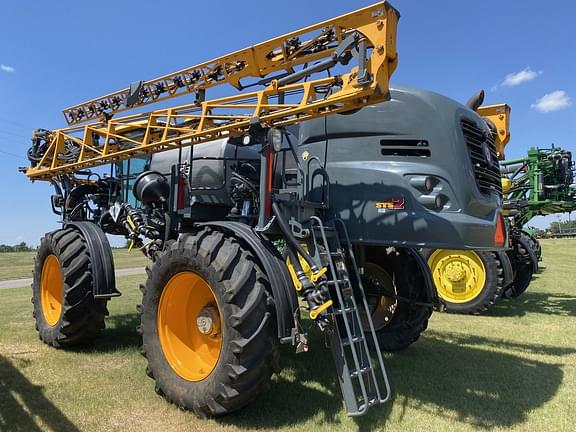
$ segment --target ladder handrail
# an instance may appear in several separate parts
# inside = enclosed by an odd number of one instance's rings
[[[345,303],[343,299],[336,275],[338,274],[334,266],[332,258],[328,256],[328,262],[331,273],[334,277],[333,282],[335,286],[335,290],[338,298],[338,302],[341,307],[345,307]],[[368,408],[368,395],[363,377],[359,374],[359,381],[364,403],[364,406],[360,408],[358,415],[365,413]],[[316,223],[320,231],[324,245],[328,247],[328,240],[327,240],[323,224],[320,218],[313,216],[309,219],[314,223]],[[354,362],[355,370],[360,371],[361,368],[356,349],[351,345],[352,349],[351,350]],[[346,314],[342,314],[342,318],[344,323],[347,334],[350,338],[352,337],[352,333],[350,327]],[[350,344],[354,343],[350,339]],[[328,248],[327,252],[329,253],[330,249]],[[334,330],[338,331],[336,327]]]
[[[363,415],[371,405],[388,401],[391,396],[391,389],[368,305],[350,241],[346,228],[342,220],[336,218],[328,225],[332,230],[332,247],[328,238],[324,224],[320,218],[312,215],[309,219],[313,233],[312,236],[318,260],[322,254],[326,254],[327,264],[321,263],[328,266],[332,279],[328,281],[333,285],[333,296],[334,303],[331,310],[334,322],[332,341],[332,350],[340,376],[340,383],[349,415],[354,416]],[[355,277],[358,290],[361,292],[362,305],[372,336],[372,349],[369,344],[358,304],[351,279]],[[354,364],[354,371],[350,371],[346,358],[345,344],[352,356]],[[383,398],[376,370],[380,368],[380,374],[385,386],[385,394]],[[351,291],[347,294],[340,286],[341,278],[346,281],[347,288]],[[346,333],[347,344],[342,343],[341,323]],[[360,394],[354,387],[353,379],[357,379],[360,387]],[[352,262],[353,277],[348,269],[348,260]],[[372,351],[376,351],[377,361],[372,361]],[[322,241],[323,253],[317,246]],[[342,260],[342,269],[339,264],[333,260]],[[362,403],[357,399],[362,396]]]
[[[360,289],[363,305],[367,313],[369,312],[369,308],[356,262],[356,261],[351,242],[345,225],[341,218],[335,219],[335,224],[341,226],[344,234],[344,238],[348,252],[350,255],[350,259],[357,282]],[[385,368],[383,367],[384,363],[381,351],[378,349],[376,350],[381,372],[386,388],[386,397],[382,399],[378,386],[377,389],[380,403],[385,403],[391,398],[391,389]],[[372,319],[367,319],[370,327],[370,331],[372,336],[374,345],[379,346],[374,326]],[[372,371],[375,381],[377,380],[374,369]]]

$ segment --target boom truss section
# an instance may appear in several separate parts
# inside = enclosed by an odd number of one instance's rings
[[[36,132],[29,155],[33,165],[25,173],[32,180],[49,180],[62,174],[72,174],[76,171],[122,160],[197,144],[225,137],[247,136],[255,123],[263,127],[280,127],[335,113],[348,111],[389,99],[389,80],[397,65],[396,41],[397,11],[383,2],[263,43],[195,67],[143,83],[137,91],[125,90],[64,110],[66,117],[73,126],[58,130]],[[243,89],[240,79],[245,77],[264,77],[264,89],[124,117],[110,118],[116,112],[189,93],[226,83]],[[166,91],[153,97],[149,90],[160,84]],[[299,37],[315,31],[319,34],[305,42],[300,42]],[[329,72],[337,66],[348,70],[332,77]],[[201,78],[193,82],[189,78],[193,71],[198,71]],[[100,117],[98,121],[83,126],[77,123]],[[266,79],[267,75],[280,70],[287,72]],[[215,69],[222,73],[217,77],[207,72]],[[111,101],[120,97],[121,103],[117,106]],[[125,101],[134,98],[138,99],[127,106]],[[230,70],[230,64],[239,65],[237,69]],[[298,71],[293,67],[305,63]],[[330,76],[317,77],[321,72]],[[180,82],[189,84],[183,86],[176,85]],[[103,106],[99,113],[97,106]]]
[[[197,65],[174,72],[148,81],[136,83],[131,87],[64,109],[63,113],[69,126],[115,114],[122,111],[192,93],[200,93],[206,89],[228,83],[240,91],[248,86],[240,81],[247,78],[263,78],[277,72],[284,71],[281,75],[292,74],[295,66],[309,64],[332,57],[339,46],[346,38],[355,32],[359,32],[369,39],[369,44],[373,47],[379,47],[378,57],[385,55],[389,63],[390,74],[396,65],[395,41],[398,13],[385,1],[284,35]]]

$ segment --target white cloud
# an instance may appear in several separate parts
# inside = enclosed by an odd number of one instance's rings
[[[15,72],[15,68],[14,67],[2,64],[0,64],[0,70],[5,71],[3,72],[11,73]]]
[[[530,106],[541,112],[551,112],[563,109],[568,107],[572,105],[570,97],[562,90],[557,90],[550,93],[546,94]]]
[[[502,82],[502,85],[508,87],[513,87],[532,80],[538,76],[542,74],[542,71],[535,71],[530,68],[531,67],[527,67],[520,71],[515,73],[511,73],[506,76]]]

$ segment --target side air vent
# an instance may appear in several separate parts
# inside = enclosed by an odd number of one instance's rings
[[[379,141],[382,148],[380,153],[384,156],[399,156],[403,157],[407,156],[420,157],[430,157],[431,153],[428,142],[424,140],[396,139],[384,139]]]

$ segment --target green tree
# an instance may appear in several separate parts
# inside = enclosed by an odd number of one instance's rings
[[[14,246],[14,252],[22,252],[29,251],[30,249],[26,243],[24,241]]]

